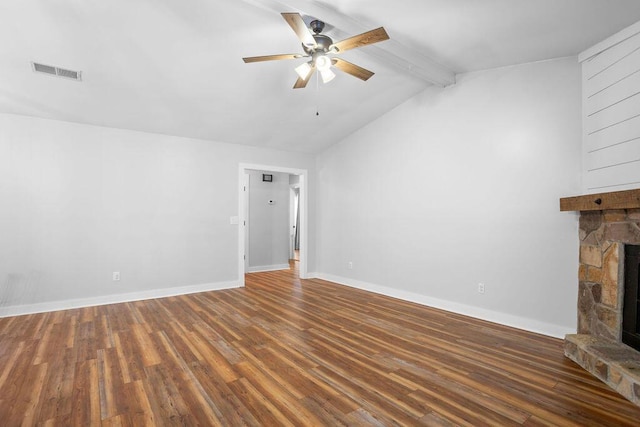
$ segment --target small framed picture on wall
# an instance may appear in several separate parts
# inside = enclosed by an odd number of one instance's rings
[[[263,174],[262,177],[262,181],[265,182],[271,182],[273,181],[273,177],[272,174]]]

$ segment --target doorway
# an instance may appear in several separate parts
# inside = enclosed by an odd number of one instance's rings
[[[248,206],[248,200],[247,193],[249,189],[246,182],[246,176],[250,171],[255,170],[289,174],[297,177],[299,215],[297,219],[298,249],[299,259],[298,266],[299,276],[302,280],[308,277],[307,260],[308,241],[307,182],[308,172],[304,169],[300,169],[286,168],[268,165],[250,164],[241,163],[239,166],[239,175],[238,212],[241,217],[239,222],[238,235],[238,265],[239,285],[244,287],[245,281],[244,277],[246,266],[246,255],[248,236],[249,231],[247,226]]]

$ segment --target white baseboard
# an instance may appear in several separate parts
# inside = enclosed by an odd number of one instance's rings
[[[315,278],[329,281],[343,285],[392,297],[447,311],[524,330],[557,338],[563,338],[567,334],[575,334],[577,329],[548,323],[532,319],[472,306],[451,301],[434,298],[424,295],[369,283],[324,273],[314,273]]]
[[[103,296],[56,301],[14,306],[0,307],[0,317],[5,317],[39,313],[85,307],[119,303],[159,298],[202,292],[235,288],[240,287],[239,282],[235,281],[220,282],[169,288],[157,289],[145,291],[122,294],[107,295]]]
[[[289,264],[277,264],[278,265],[248,267],[248,271],[250,273],[265,272],[281,270],[287,270],[291,269]]]
[[[343,285],[368,291],[468,316],[517,328],[558,338],[563,338],[567,334],[571,334],[576,332],[575,328],[566,327],[536,320],[435,298],[424,295],[328,274],[314,272],[307,275],[309,279],[315,278],[329,281]],[[70,309],[174,296],[200,292],[230,289],[240,287],[239,282],[235,281],[230,281],[161,289],[129,293],[77,299],[47,302],[16,306],[0,307],[0,317],[6,317]],[[270,271],[288,269],[289,265],[283,265],[260,271]]]

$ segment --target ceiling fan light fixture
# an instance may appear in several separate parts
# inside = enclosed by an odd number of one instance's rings
[[[331,60],[328,56],[324,55],[319,55],[319,56],[315,58],[315,62],[316,66],[320,71],[329,70],[332,64]]]
[[[327,56],[387,40],[389,36],[383,26],[342,40],[334,43],[332,38],[322,33],[326,23],[316,19],[307,24],[300,13],[280,13],[302,43],[303,54],[283,54],[248,57],[241,58],[246,63],[291,59],[303,57],[312,58],[309,62],[296,66],[295,70],[299,77],[292,88],[296,89],[305,88],[316,70],[325,84],[329,82],[336,76],[330,68],[334,65],[343,72],[364,81],[368,80],[374,73],[349,62]]]
[[[312,70],[312,68],[308,61],[304,63],[295,68],[296,73],[300,76],[301,79],[307,80],[308,77]]]
[[[320,70],[320,72],[322,79],[325,84],[329,82],[334,79],[336,75],[328,68],[327,68],[323,70]]]

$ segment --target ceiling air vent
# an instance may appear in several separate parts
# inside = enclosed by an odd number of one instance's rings
[[[32,62],[34,72],[47,74],[74,80],[78,81],[82,80],[82,71],[75,71],[52,66],[34,62]]]

